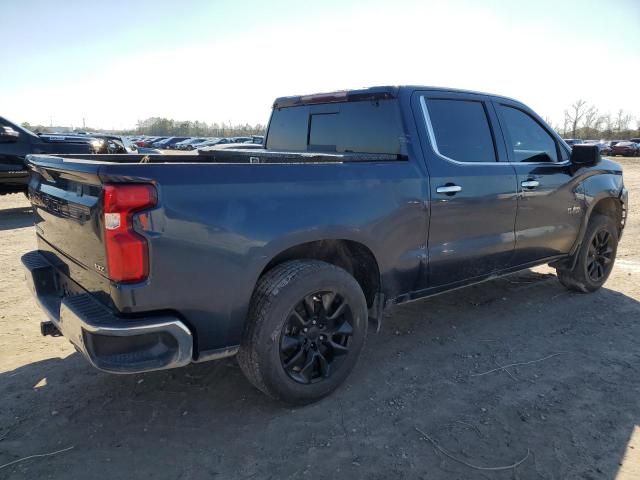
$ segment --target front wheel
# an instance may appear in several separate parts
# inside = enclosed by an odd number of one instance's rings
[[[618,242],[618,231],[616,223],[611,217],[604,215],[594,215],[589,223],[579,250],[575,265],[573,270],[557,269],[558,280],[568,289],[581,292],[592,292],[600,288],[607,280],[612,270],[615,260]]]
[[[365,343],[368,321],[367,305],[363,292],[356,280],[345,270],[324,262],[313,260],[296,260],[286,262],[273,268],[260,279],[253,295],[249,315],[238,355],[240,367],[252,384],[269,396],[294,404],[304,404],[316,401],[332,392],[344,381],[354,367]]]

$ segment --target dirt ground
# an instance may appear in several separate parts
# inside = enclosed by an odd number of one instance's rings
[[[22,195],[0,197],[0,479],[286,479],[290,478],[443,479],[640,479],[640,209],[635,200],[640,191],[640,159],[620,160],[625,166],[625,182],[632,198],[629,219],[612,277],[600,292],[586,295],[567,292],[557,281],[551,269],[543,267],[393,309],[386,316],[382,332],[370,335],[362,359],[346,384],[330,397],[309,407],[291,409],[266,398],[245,380],[234,359],[141,375],[118,376],[102,373],[89,366],[63,338],[40,337],[39,322],[43,317],[25,286],[19,257],[36,246],[29,205]],[[47,457],[38,457],[2,467],[24,457],[67,450]],[[498,366],[544,360],[504,369]],[[498,470],[489,468],[510,466],[522,461],[517,467]]]

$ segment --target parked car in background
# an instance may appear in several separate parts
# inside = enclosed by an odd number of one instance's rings
[[[158,136],[150,136],[152,137],[147,137],[139,140],[135,143],[139,147],[149,148],[151,147],[153,143],[161,141],[167,138],[168,137]]]
[[[241,369],[254,386],[270,396],[299,405],[315,401],[333,392],[351,373],[364,345],[370,319],[380,322],[385,308],[544,264],[551,264],[565,288],[583,293],[597,291],[606,281],[614,265],[618,241],[623,231],[628,197],[620,164],[602,157],[593,145],[576,145],[571,149],[527,105],[501,96],[427,87],[379,87],[370,89],[281,98],[275,101],[264,148],[221,150],[195,164],[188,155],[149,156],[143,164],[133,155],[118,161],[85,155],[83,159],[32,155],[30,190],[38,248],[22,257],[28,284],[49,319],[41,328],[42,333],[66,336],[97,369],[123,374],[178,367],[237,354]],[[513,303],[514,311],[527,307]]]
[[[153,148],[160,148],[164,143],[172,138],[173,137],[160,137],[162,138],[150,142],[149,146]]]
[[[195,143],[191,143],[187,145],[185,149],[189,151],[198,149],[202,145],[206,142],[210,141],[211,139],[211,137],[207,137],[202,140]]]
[[[182,136],[184,137],[172,137],[171,139],[164,143],[163,148],[168,149],[176,149],[175,145],[181,142],[189,139],[191,137],[186,137]]]
[[[600,142],[596,144],[600,149],[600,153],[603,155],[610,155],[611,153],[611,148],[608,142]]]
[[[640,138],[632,138],[629,140],[635,143],[640,144]]]
[[[251,142],[253,141],[253,137],[247,136],[239,136],[237,137],[231,137],[232,144],[233,143],[244,143]]]
[[[208,140],[208,138],[204,137],[197,137],[195,138],[190,138],[175,144],[175,148],[179,150],[193,150],[195,145],[199,144]]]
[[[565,142],[569,145],[583,144],[585,142],[581,139],[564,139]]]
[[[137,146],[133,144],[125,137],[119,135],[107,134],[95,132],[88,134],[81,132],[68,133],[64,132],[60,133],[38,133],[39,138],[54,142],[58,142],[63,141],[79,143],[90,143],[94,148],[94,153],[103,154],[119,154],[136,152]]]
[[[56,153],[67,154],[96,153],[106,153],[106,142],[102,139],[84,135],[54,134],[36,134],[0,116],[0,195],[21,192],[26,193],[29,175],[25,162],[26,154],[52,154]]]
[[[195,147],[196,149],[200,150],[201,148],[208,147],[215,145],[223,144],[232,143],[229,138],[213,138],[211,139],[206,141],[199,144]]]
[[[264,144],[264,141],[265,137],[261,135],[253,135],[252,138],[252,143],[256,144],[260,144],[260,145]]]
[[[622,141],[615,144],[611,149],[611,155],[615,156],[619,155],[626,156],[640,156],[640,145],[634,142],[628,141]]]
[[[91,138],[92,137],[103,140],[104,144],[100,151],[97,153],[120,154],[129,153],[133,150],[131,148],[127,148],[127,145],[131,145],[129,141],[123,137],[115,135],[107,134],[91,134]]]
[[[173,149],[176,143],[183,141],[188,139],[190,137],[170,137],[158,142],[154,142],[152,145],[153,148],[168,149]]]
[[[186,139],[176,143],[173,147],[178,150],[182,149],[180,147],[184,144],[192,141],[196,139],[193,137],[189,137]]]

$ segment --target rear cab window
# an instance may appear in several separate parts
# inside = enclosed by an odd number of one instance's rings
[[[351,153],[362,154],[378,154],[393,155],[400,159],[406,158],[403,140],[404,135],[398,102],[396,99],[368,100],[274,108],[272,115],[267,136],[266,149],[276,151],[309,152],[347,154]]]

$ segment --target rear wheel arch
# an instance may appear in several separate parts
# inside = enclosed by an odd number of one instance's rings
[[[369,248],[360,242],[343,239],[325,239],[293,245],[275,254],[258,275],[254,289],[263,275],[278,265],[291,260],[319,260],[340,267],[354,277],[360,286],[366,299],[369,308],[373,305],[377,293],[381,292],[382,286],[379,265],[375,256]]]

